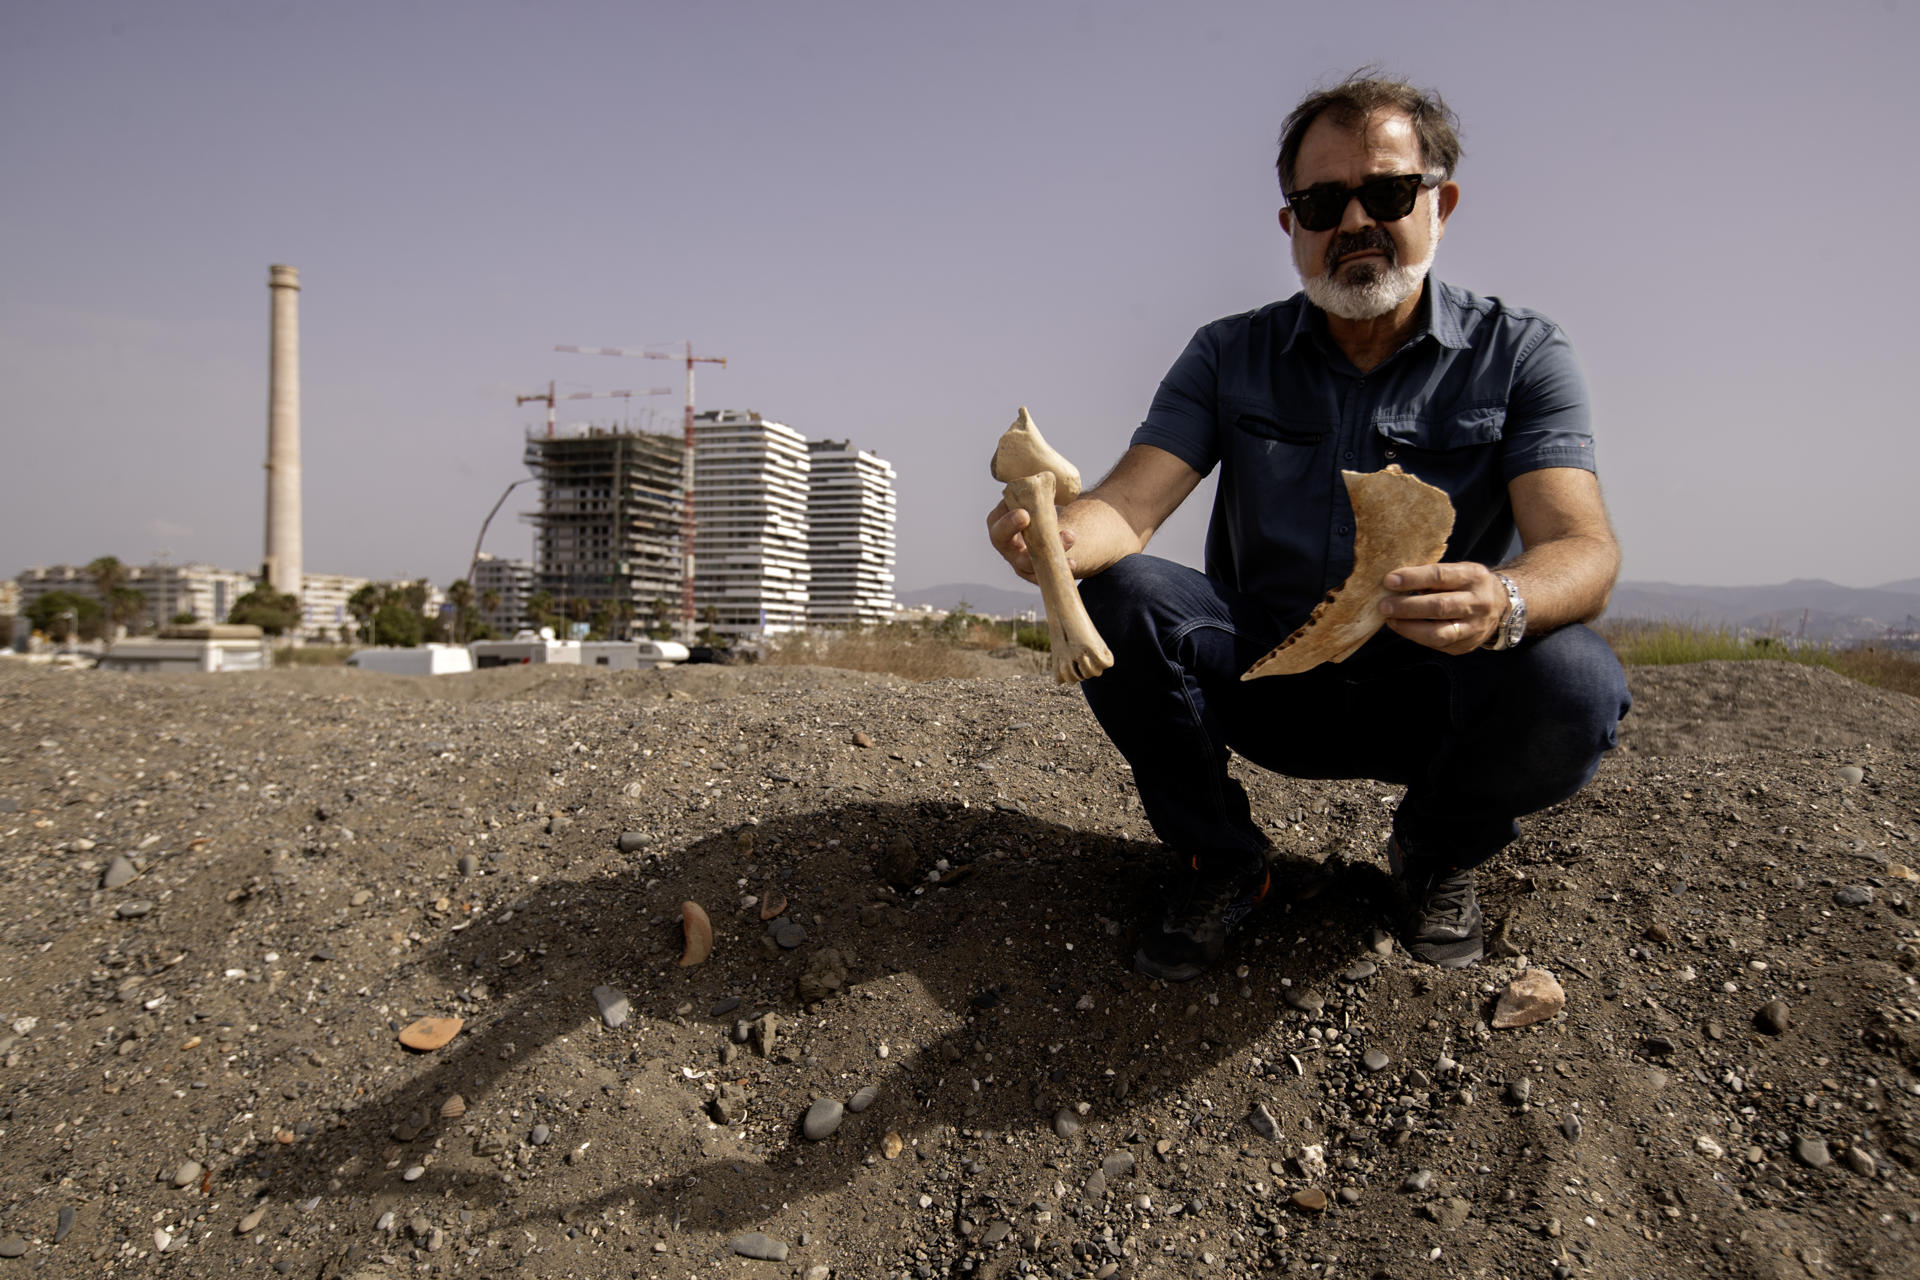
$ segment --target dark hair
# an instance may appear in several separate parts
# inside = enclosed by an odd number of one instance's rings
[[[1371,115],[1382,111],[1402,113],[1410,118],[1420,145],[1424,169],[1450,179],[1463,153],[1458,134],[1459,119],[1435,90],[1422,90],[1406,82],[1379,77],[1365,67],[1333,87],[1313,92],[1298,104],[1283,123],[1276,168],[1283,191],[1291,187],[1302,141],[1310,125],[1324,114],[1340,127],[1358,130]]]

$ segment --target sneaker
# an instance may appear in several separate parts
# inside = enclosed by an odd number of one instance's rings
[[[1136,953],[1135,970],[1148,976],[1172,982],[1191,981],[1220,960],[1230,938],[1269,894],[1272,876],[1264,863],[1256,870],[1240,872],[1201,871],[1196,860],[1194,874],[1174,897],[1160,921],[1151,926]]]
[[[1403,944],[1414,958],[1444,968],[1466,968],[1484,959],[1484,916],[1476,900],[1474,876],[1470,870],[1410,868],[1397,835],[1389,842],[1389,861],[1402,902],[1400,933]]]

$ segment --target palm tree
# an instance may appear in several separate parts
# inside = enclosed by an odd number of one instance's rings
[[[536,630],[549,625],[555,616],[554,599],[549,591],[543,589],[535,592],[527,598],[525,607],[529,626]]]
[[[381,589],[373,583],[366,583],[356,590],[347,602],[347,609],[363,629],[362,639],[369,644],[372,639],[372,618],[383,602]]]
[[[122,620],[116,607],[115,593],[123,588],[128,575],[126,567],[115,557],[110,555],[97,558],[88,563],[84,571],[94,584],[101,605],[106,616],[106,624],[109,630]]]
[[[465,579],[457,579],[449,585],[446,591],[447,600],[455,607],[455,641],[465,643],[470,637],[470,613],[474,595],[472,584]]]

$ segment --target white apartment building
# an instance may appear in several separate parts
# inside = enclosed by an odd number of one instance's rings
[[[531,561],[504,559],[482,552],[473,568],[474,605],[477,618],[488,626],[496,637],[509,638],[528,625],[526,605],[534,590],[534,567]],[[499,598],[496,609],[486,608],[491,593],[497,593]]]
[[[815,626],[861,626],[888,622],[894,611],[895,530],[897,515],[894,467],[879,456],[853,447],[848,441],[819,440],[808,443],[810,466],[808,509],[811,573],[808,619]]]
[[[142,614],[133,628],[169,626],[175,617],[191,614],[196,623],[223,623],[232,604],[255,587],[252,575],[202,563],[126,566],[124,586],[144,595]],[[26,569],[17,577],[18,609],[22,613],[42,597],[57,591],[98,601],[101,593],[83,566],[59,565]]]
[[[711,610],[717,611],[716,632],[735,635],[764,635],[806,626],[810,576],[808,516],[809,453],[805,438],[789,426],[763,419],[757,412],[724,410],[695,415],[695,616],[704,626]]]
[[[302,613],[302,634],[308,639],[326,642],[350,641],[357,624],[346,604],[355,593],[368,583],[366,578],[349,575],[303,573],[301,601]]]

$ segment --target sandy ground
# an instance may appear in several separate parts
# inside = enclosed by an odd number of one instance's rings
[[[1131,935],[1170,873],[1117,758],[1075,692],[985,658],[981,678],[917,683],[806,667],[606,674],[531,667],[432,680],[319,669],[220,677],[145,677],[0,666],[0,1152],[0,1275],[669,1277],[1910,1276],[1920,1272],[1920,1038],[1913,866],[1920,861],[1920,703],[1802,667],[1752,662],[1637,671],[1623,745],[1586,792],[1545,815],[1481,879],[1500,954],[1462,974],[1415,966],[1383,936],[1381,849],[1394,788],[1247,776],[1279,852],[1282,893],[1223,971],[1178,988],[1130,974]],[[1521,1031],[1490,1028],[1495,998],[1524,967],[1551,970],[1568,994],[1560,1015]],[[681,966],[683,900],[704,904],[717,939],[705,963]],[[427,1016],[461,1021],[445,1048],[415,1052],[398,1033]]]

